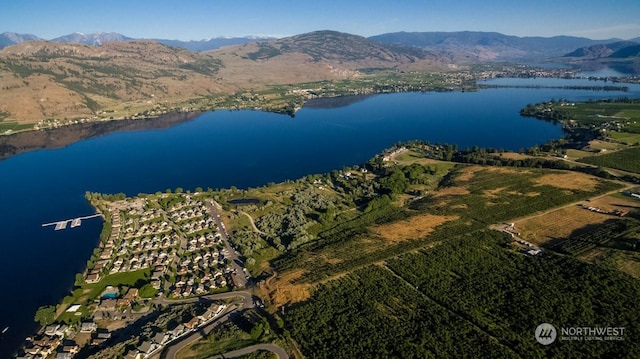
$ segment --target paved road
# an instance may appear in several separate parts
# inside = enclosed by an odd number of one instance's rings
[[[269,351],[273,353],[280,359],[288,359],[289,357],[284,349],[274,344],[256,344],[248,347],[233,351],[225,353],[222,355],[212,357],[217,359],[232,358],[243,356],[259,350]]]
[[[207,335],[218,325],[223,322],[227,321],[231,315],[238,309],[232,306],[227,309],[225,314],[215,319],[211,323],[204,327],[199,328],[191,334],[185,337],[180,338],[178,342],[174,344],[167,346],[162,352],[167,354],[165,355],[159,355],[155,357],[158,358],[162,357],[169,359],[174,359],[177,357],[177,353],[189,345],[194,343],[201,339]]]
[[[206,204],[209,211],[216,224],[225,246],[227,253],[225,256],[231,260],[231,265],[234,270],[233,280],[237,288],[242,288],[246,287],[249,279],[239,258],[235,251],[231,246],[229,236],[225,226],[221,219],[218,208],[220,206],[214,201],[210,201]]]
[[[248,292],[244,291],[235,291],[233,292],[229,292],[209,295],[197,297],[182,299],[172,300],[164,298],[158,298],[153,301],[154,303],[163,305],[167,305],[185,303],[193,303],[203,300],[201,299],[216,300],[220,300],[236,298],[240,297],[243,300],[242,305],[243,308],[254,308],[254,302],[252,294]]]

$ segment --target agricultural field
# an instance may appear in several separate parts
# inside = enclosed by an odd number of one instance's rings
[[[640,133],[636,133],[616,131],[610,131],[607,136],[617,141],[619,141],[627,145],[635,145],[640,144]]]
[[[569,159],[579,159],[590,156],[593,156],[593,153],[588,151],[572,149],[568,149],[567,151],[566,149],[566,154]]]
[[[618,123],[624,132],[635,133],[640,133],[640,102],[636,100],[620,101],[613,101],[604,100],[600,101],[577,102],[572,106],[555,107],[558,111],[562,111],[570,117],[582,123],[590,125],[594,124],[599,125],[605,123]]]
[[[436,247],[452,238],[482,230],[491,224],[502,222],[582,200],[619,188],[618,184],[580,173],[534,169],[456,165],[449,167],[450,171],[441,176],[437,188],[409,202],[406,206],[400,207],[391,204],[375,208],[319,233],[317,239],[293,251],[286,252],[269,264],[279,274],[263,288],[263,294],[270,304],[278,307],[288,303],[296,303],[308,296],[318,284],[340,278],[355,270],[419,249]]]
[[[613,151],[620,150],[626,148],[623,144],[616,142],[607,141],[601,140],[592,140],[591,142],[590,140],[586,149],[593,152],[589,155],[592,156],[600,152],[605,153],[608,151]]]
[[[570,237],[572,233],[588,225],[600,224],[615,217],[615,215],[596,212],[588,209],[587,207],[598,208],[605,212],[636,210],[640,209],[640,201],[631,198],[631,197],[615,194],[590,199],[577,204],[573,204],[551,211],[545,212],[537,216],[532,216],[515,222],[516,230],[520,233],[520,237],[525,240],[540,245],[555,244],[555,242],[563,241]]]
[[[635,173],[640,173],[640,147],[631,147],[631,148],[609,153],[602,154],[597,156],[583,158],[579,161],[586,163],[592,164],[603,167],[608,167]]]
[[[370,265],[318,287],[309,300],[290,309],[285,320],[303,353],[312,353],[315,358],[388,357],[465,357],[473,353],[474,357],[532,358],[537,357],[573,357],[577,350],[585,357],[640,356],[640,346],[637,338],[640,326],[636,319],[640,310],[634,303],[640,292],[640,282],[626,275],[587,264],[572,258],[548,254],[527,256],[508,249],[509,238],[498,232],[483,230],[473,234],[450,239],[437,246],[397,257],[376,265]],[[534,328],[545,321],[557,326],[584,325],[601,325],[624,326],[629,334],[624,341],[607,342],[561,341],[549,346],[538,345],[533,337]]]
[[[16,121],[7,120],[3,117],[3,113],[0,113],[0,135],[7,134],[27,129],[33,129],[33,124],[22,124]]]
[[[543,170],[530,168],[524,169],[501,167],[490,167],[473,166],[460,168],[450,174],[448,185],[441,189],[445,194],[441,196],[438,192],[433,196],[415,202],[409,208],[422,209],[444,214],[453,214],[488,225],[518,218],[558,206],[586,199],[593,195],[601,194],[619,188],[619,185],[585,174],[572,172]]]

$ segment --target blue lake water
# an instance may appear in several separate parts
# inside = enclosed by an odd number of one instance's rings
[[[99,219],[85,220],[81,227],[57,231],[40,224],[91,214],[93,210],[84,199],[84,191],[133,195],[180,187],[185,189],[235,187],[245,188],[296,178],[312,173],[321,173],[364,162],[380,151],[400,141],[418,139],[444,143],[456,143],[462,148],[474,145],[515,150],[532,146],[562,136],[561,128],[546,122],[518,116],[519,110],[527,104],[561,97],[577,101],[593,98],[639,97],[639,86],[630,86],[631,92],[603,92],[579,90],[509,88],[460,93],[408,93],[372,96],[343,107],[303,108],[294,117],[254,111],[219,111],[206,113],[193,120],[168,129],[111,134],[75,143],[64,148],[23,153],[0,162],[0,178],[2,185],[0,197],[0,273],[3,279],[3,294],[0,298],[0,329],[9,326],[9,330],[0,341],[0,357],[5,358],[36,327],[32,320],[38,306],[55,304],[71,289],[75,273],[81,272],[98,240],[102,224]],[[582,81],[538,79],[524,80],[499,79],[488,83],[505,84],[573,85],[582,85]],[[586,80],[587,85],[605,85]]]

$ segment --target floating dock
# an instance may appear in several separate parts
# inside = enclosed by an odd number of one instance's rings
[[[54,230],[58,231],[59,230],[63,230],[67,228],[68,223],[71,223],[70,228],[73,228],[81,226],[81,224],[82,220],[94,218],[98,217],[102,217],[102,214],[95,214],[93,215],[92,215],[65,220],[42,224],[42,227],[51,226],[55,226]]]

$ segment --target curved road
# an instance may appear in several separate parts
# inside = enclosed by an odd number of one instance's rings
[[[284,349],[274,344],[257,344],[237,350],[225,353],[222,355],[212,357],[216,359],[233,358],[243,356],[259,350],[269,351],[273,353],[280,359],[288,359],[289,357]]]
[[[207,325],[198,329],[185,337],[179,339],[176,343],[167,345],[158,355],[153,356],[156,358],[160,357],[170,359],[176,358],[179,351],[207,335],[220,323],[228,320],[231,315],[238,310],[238,306],[232,305],[225,310],[223,315],[215,319]],[[157,299],[154,302],[158,304],[165,305],[196,302],[203,298],[211,300],[238,298],[242,298],[242,302],[241,306],[244,308],[253,308],[255,305],[252,294],[245,291],[237,291],[179,300]],[[284,349],[274,344],[259,344],[229,352],[217,357],[218,358],[230,358],[242,356],[260,350],[264,350],[272,352],[280,359],[288,359],[289,357]]]

